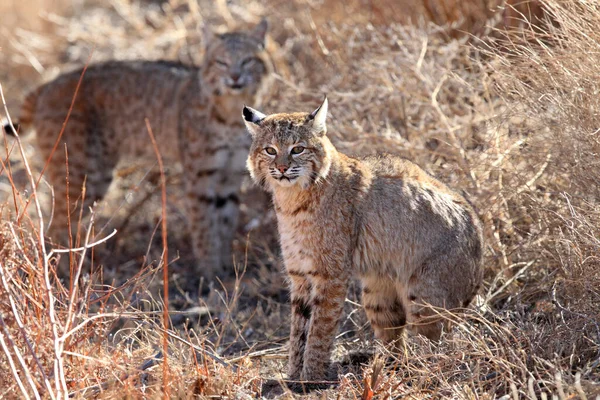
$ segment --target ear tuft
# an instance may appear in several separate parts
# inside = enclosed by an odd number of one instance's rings
[[[266,115],[250,107],[244,106],[242,114],[246,127],[251,135],[255,136],[259,129],[261,121],[266,117]]]
[[[266,116],[266,115],[250,107],[246,106],[244,106],[242,114],[244,118],[245,121],[250,122],[256,124],[260,124],[260,123]]]
[[[244,105],[242,113],[242,115],[245,121],[250,122],[252,122],[252,117],[253,117],[252,113],[247,106]]]
[[[267,20],[263,17],[259,23],[255,26],[251,32],[251,36],[257,39],[260,43],[263,48],[265,47],[265,41],[266,35],[268,28],[268,24]]]
[[[312,130],[314,134],[319,135],[324,135],[326,132],[326,120],[328,108],[328,101],[326,95],[323,102],[315,111],[313,111],[308,117],[312,120]]]

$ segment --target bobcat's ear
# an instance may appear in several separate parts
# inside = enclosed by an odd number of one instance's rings
[[[246,127],[250,134],[254,137],[257,133],[260,128],[261,121],[266,117],[266,115],[250,107],[244,106],[242,114]]]
[[[259,41],[262,48],[266,47],[265,46],[265,41],[266,35],[268,28],[268,24],[267,20],[263,17],[259,23],[250,31],[250,35]]]
[[[326,95],[323,102],[323,103],[314,111],[309,115],[309,119],[312,120],[312,125],[311,129],[312,133],[318,136],[324,136],[327,130],[326,125],[326,121],[328,106],[328,101]]]

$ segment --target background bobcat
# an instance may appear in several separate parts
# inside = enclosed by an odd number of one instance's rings
[[[465,199],[409,161],[398,157],[383,155],[359,160],[338,153],[326,135],[327,99],[312,113],[277,114],[266,116],[250,108],[244,108],[243,115],[253,140],[247,165],[254,180],[273,193],[283,256],[291,287],[292,317],[288,374],[290,379],[312,381],[325,379],[332,345],[350,279],[354,274],[359,276],[363,286],[363,304],[376,336],[387,343],[400,338],[405,326],[432,339],[440,338],[443,324],[434,308],[452,309],[466,307],[477,292],[482,280],[482,229],[476,214]]]
[[[187,214],[194,253],[197,260],[197,272],[208,278],[221,271],[224,265],[231,262],[231,245],[238,217],[238,194],[245,170],[244,164],[250,143],[238,114],[241,104],[255,102],[266,87],[272,68],[271,60],[264,49],[267,24],[265,19],[252,30],[215,35],[209,32],[205,33],[206,51],[201,69],[165,61],[150,62],[142,61],[109,62],[89,67],[85,73],[68,124],[61,140],[67,145],[69,166],[69,186],[67,190],[64,145],[59,145],[46,174],[53,186],[56,203],[51,233],[55,241],[66,244],[67,208],[74,215],[75,204],[81,197],[81,189],[85,180],[86,196],[83,204],[85,211],[93,201],[103,198],[113,179],[113,171],[118,162],[126,157],[154,156],[145,122],[148,117],[163,156],[183,162]],[[78,70],[61,76],[39,87],[26,98],[19,119],[18,129],[26,129],[32,124],[37,132],[37,143],[44,159],[49,157],[64,122],[82,70]],[[64,204],[68,193],[69,205]],[[4,130],[12,133],[8,126]]]

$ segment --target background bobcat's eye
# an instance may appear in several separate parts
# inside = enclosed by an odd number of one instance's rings
[[[223,67],[228,67],[229,65],[226,61],[222,60],[215,60],[215,63],[220,66]]]
[[[305,149],[305,147],[301,146],[296,146],[291,149],[291,154],[296,154],[294,155],[301,154]]]
[[[272,147],[267,147],[264,149],[267,154],[272,155],[276,155],[277,153],[276,149]]]
[[[242,67],[246,67],[250,66],[256,62],[256,58],[252,57],[253,58],[247,58],[242,61],[241,64]]]

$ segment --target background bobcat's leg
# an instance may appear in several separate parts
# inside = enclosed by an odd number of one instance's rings
[[[195,272],[210,281],[217,273],[221,272],[221,264],[220,255],[221,247],[220,236],[218,230],[217,199],[213,189],[213,176],[209,176],[209,171],[199,171],[194,174],[194,170],[190,170],[186,168],[185,174],[187,217],[193,252],[196,260]]]
[[[221,248],[220,251],[220,257],[223,268],[228,271],[233,271],[233,258],[232,245],[235,237],[239,212],[239,200],[236,192],[219,199],[220,203],[217,204],[218,220],[218,231]],[[245,260],[236,260],[238,263]]]
[[[395,346],[398,346],[403,333],[406,322],[406,315],[405,310],[395,284],[391,279],[386,279],[380,276],[366,276],[361,279],[363,287],[362,294],[362,302],[367,316],[377,338],[386,344],[393,342]]]
[[[342,312],[348,286],[348,279],[343,276],[329,276],[315,274],[311,276],[312,287],[311,300],[312,312],[304,357],[304,362],[302,376],[302,380],[313,381],[326,380],[332,346],[337,330],[338,323]],[[324,267],[315,271],[324,271]]]
[[[233,271],[230,267],[233,263],[233,258],[232,245],[235,238],[236,230],[238,224],[240,199],[239,198],[240,190],[244,176],[247,172],[245,162],[248,152],[247,146],[242,146],[244,147],[231,149],[230,157],[229,168],[221,172],[218,187],[218,194],[217,209],[219,216],[218,226],[221,245],[221,261],[228,270]],[[235,260],[238,264],[247,260]]]
[[[310,304],[311,289],[311,285],[304,273],[298,272],[292,272],[290,276],[291,283],[290,287],[291,295],[291,325],[289,349],[288,378],[292,380],[300,380],[302,371],[305,349],[308,331],[308,325],[311,317],[312,311]]]
[[[219,230],[219,211],[229,200],[222,197],[219,189],[219,183],[223,178],[228,159],[228,148],[217,136],[213,137],[203,135],[199,135],[198,128],[206,123],[204,110],[192,108],[183,109],[180,117],[179,146],[184,172],[186,203],[186,214],[193,252],[195,257],[195,272],[209,281],[222,272],[222,264],[221,253],[222,249],[221,236]]]

